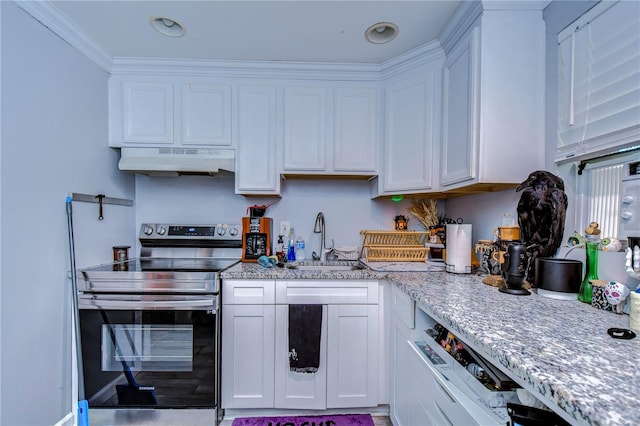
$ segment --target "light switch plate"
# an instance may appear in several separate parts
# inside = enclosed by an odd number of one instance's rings
[[[291,227],[290,221],[286,220],[282,220],[281,222],[280,220],[280,230],[279,235],[281,235],[287,237],[289,234]]]

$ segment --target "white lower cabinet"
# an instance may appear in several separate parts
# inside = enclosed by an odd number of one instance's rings
[[[293,280],[289,281],[249,280],[224,280],[222,300],[222,409],[251,408],[308,409],[374,407],[378,404],[378,377],[381,373],[378,361],[379,322],[377,281],[340,280]],[[319,304],[323,305],[319,367],[316,373],[299,373],[290,371],[288,334],[289,304]]]
[[[275,280],[224,280],[222,288],[222,328],[221,351],[222,364],[221,371],[221,404],[223,408],[274,408],[274,367],[275,329]]]
[[[320,350],[320,363],[317,373],[299,373],[290,371],[289,366],[288,321],[288,305],[277,305],[276,310],[276,318],[277,328],[275,336],[276,347],[275,366],[275,404],[276,408],[297,409],[326,409],[327,357],[327,305],[323,306],[322,315],[322,326]]]
[[[377,405],[377,399],[378,355],[377,345],[378,339],[378,305],[329,305],[327,315],[328,319],[327,370],[327,408],[372,407]]]
[[[410,296],[404,293],[394,285],[391,290],[391,319],[390,329],[391,351],[390,375],[391,381],[390,410],[390,416],[392,423],[396,426],[404,426],[409,425],[409,382],[411,374],[409,363],[410,348],[407,343],[411,340],[412,330],[415,325],[414,317],[415,305]]]
[[[495,397],[497,402],[497,395],[487,396],[485,391],[478,394],[476,389],[482,385],[470,387],[468,380],[474,378],[446,352],[435,343],[433,347],[424,341],[431,338],[424,332],[436,323],[411,297],[395,286],[391,289],[391,376],[392,384],[390,404],[390,418],[393,426],[404,426],[499,425],[510,424],[505,407],[490,405],[488,400]],[[502,392],[500,396],[509,401],[509,392]]]
[[[222,337],[222,370],[221,374],[222,382],[222,406],[226,408],[274,408],[274,345],[275,305],[225,305],[222,310],[222,321],[224,325]]]

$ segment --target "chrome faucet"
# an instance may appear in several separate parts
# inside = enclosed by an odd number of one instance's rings
[[[327,255],[333,251],[333,247],[334,243],[332,238],[332,246],[329,248],[326,247],[325,240],[325,218],[323,213],[319,212],[316,217],[314,228],[314,233],[321,233],[320,260],[321,262],[325,262],[327,259]]]

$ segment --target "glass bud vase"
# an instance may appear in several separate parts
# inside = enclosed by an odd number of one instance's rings
[[[586,259],[585,263],[586,267],[585,276],[579,290],[578,299],[579,301],[590,304],[592,300],[592,287],[591,280],[598,280],[598,257],[599,237],[597,236],[588,235],[586,239]]]

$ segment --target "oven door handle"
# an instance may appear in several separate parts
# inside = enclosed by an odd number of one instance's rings
[[[185,300],[149,300],[131,299],[127,300],[119,299],[112,299],[94,298],[91,297],[87,298],[79,298],[79,309],[124,310],[214,310],[217,308],[215,299],[209,298],[201,298]]]

